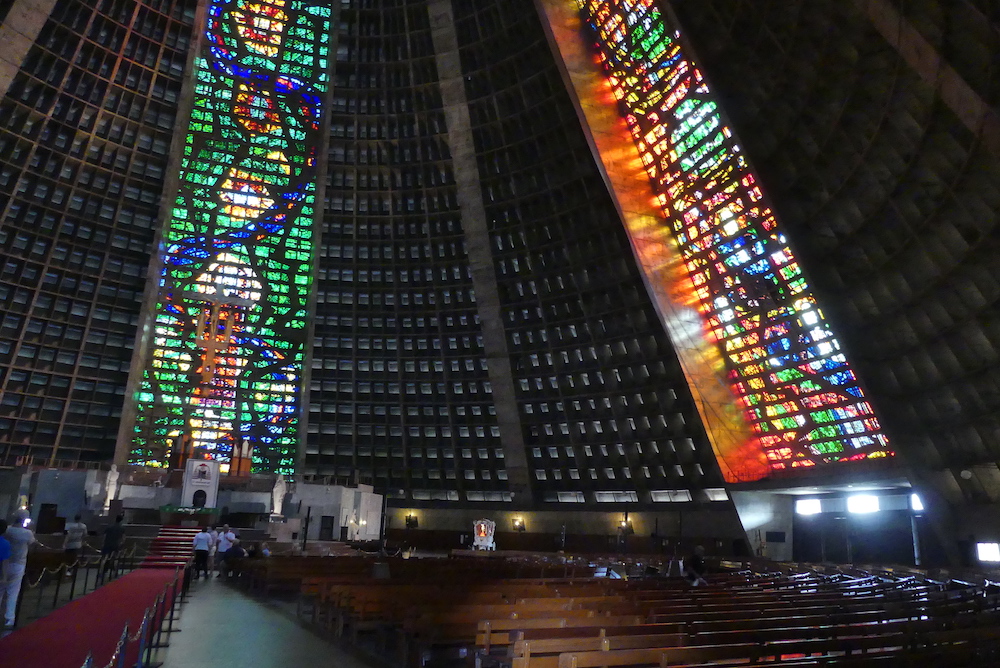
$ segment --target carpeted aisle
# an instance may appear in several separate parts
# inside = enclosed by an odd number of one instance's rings
[[[123,627],[128,622],[130,635],[136,635],[145,610],[155,602],[156,597],[174,581],[175,571],[166,569],[144,569],[131,572],[85,596],[69,603],[43,618],[15,631],[0,641],[0,664],[5,668],[80,668],[91,650],[95,666],[105,666],[111,658]],[[138,644],[134,643],[129,646],[126,665],[134,666],[137,658]]]

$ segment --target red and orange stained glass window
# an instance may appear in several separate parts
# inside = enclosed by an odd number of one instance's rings
[[[806,280],[800,266],[732,131],[727,127],[700,70],[684,52],[679,38],[654,0],[576,0],[596,39],[597,54],[684,262],[708,336],[724,356],[729,383],[773,471],[852,460],[889,457],[893,453],[854,372]]]

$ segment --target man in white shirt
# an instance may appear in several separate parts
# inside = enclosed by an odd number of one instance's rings
[[[4,537],[9,541],[11,548],[11,557],[4,562],[3,580],[0,589],[0,598],[4,605],[5,627],[10,628],[14,627],[17,603],[22,581],[24,575],[27,556],[29,547],[36,542],[33,532],[25,526],[30,522],[30,514],[25,510],[18,510],[14,523],[6,530]]]
[[[81,514],[76,514],[73,522],[66,523],[63,549],[69,559],[75,560],[82,549],[84,540],[88,532],[87,525],[81,522]]]
[[[208,561],[208,557],[212,542],[212,537],[207,527],[203,527],[201,532],[195,535],[193,542],[194,553],[195,557],[194,562],[194,569],[195,577],[198,578],[203,573],[206,578],[209,578]]]
[[[216,555],[215,565],[218,569],[218,575],[222,575],[224,568],[224,556],[233,545],[236,538],[235,533],[231,531],[229,525],[225,524],[218,535],[216,547]]]

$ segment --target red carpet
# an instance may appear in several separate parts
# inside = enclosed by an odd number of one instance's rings
[[[166,568],[172,570],[179,567],[183,568],[193,559],[193,538],[201,529],[170,526],[163,526],[156,537],[151,541],[148,554],[140,564],[138,568]]]
[[[105,666],[110,660],[125,623],[129,622],[129,636],[137,635],[145,609],[153,604],[158,594],[173,581],[176,572],[163,568],[133,571],[85,596],[69,603],[43,618],[0,639],[0,664],[5,668],[80,668],[89,652],[93,652],[94,666]],[[128,645],[126,666],[134,666],[137,660],[138,642]]]

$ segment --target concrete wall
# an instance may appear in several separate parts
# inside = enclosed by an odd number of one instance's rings
[[[236,513],[270,513],[272,498],[270,492],[256,492],[219,490],[217,508],[228,508],[229,512]]]
[[[335,518],[332,538],[336,540],[340,538],[341,527],[347,527],[347,536],[349,540],[377,540],[379,536],[382,496],[374,494],[371,487],[362,485],[355,489],[328,485],[316,485],[300,483],[295,485],[284,505],[284,515],[291,517],[305,518],[308,512],[310,518],[307,534],[308,540],[319,540],[323,516]]]
[[[568,535],[594,535],[617,536],[625,511],[575,511],[571,509],[524,512],[512,510],[458,510],[390,508],[386,510],[388,526],[392,529],[404,529],[406,515],[416,515],[420,530],[438,530],[472,532],[473,523],[479,519],[490,519],[497,523],[497,533],[514,531],[513,519],[522,519],[525,525],[525,533],[559,534],[564,526]],[[673,511],[630,511],[628,516],[634,535],[650,537],[655,531],[658,536],[669,539],[685,538],[724,541],[729,548],[733,540],[743,539],[744,533],[730,504],[719,502],[717,509],[712,506],[680,509]]]
[[[178,488],[155,487],[132,485],[120,485],[118,489],[118,498],[123,502],[123,508],[130,509],[157,509],[166,505],[179,505],[182,490]]]
[[[31,472],[30,495],[32,518],[33,522],[38,522],[38,514],[42,504],[55,504],[57,508],[56,516],[70,519],[79,513],[84,515],[88,508],[88,470],[61,470],[50,469]]]
[[[0,43],[3,47],[0,51],[0,97],[5,96],[14,78],[20,69],[24,58],[33,45],[56,3],[55,0],[15,0],[0,28]],[[4,0],[8,3],[12,0]]]
[[[770,542],[763,546],[763,556],[780,561],[790,561],[793,557],[793,542],[794,496],[764,491],[733,491],[731,495],[746,533],[748,541],[754,553],[758,554],[767,532],[784,532],[785,542]]]
[[[16,502],[20,492],[21,482],[21,474],[14,471],[2,471],[0,474],[0,518],[9,519],[16,509]]]

